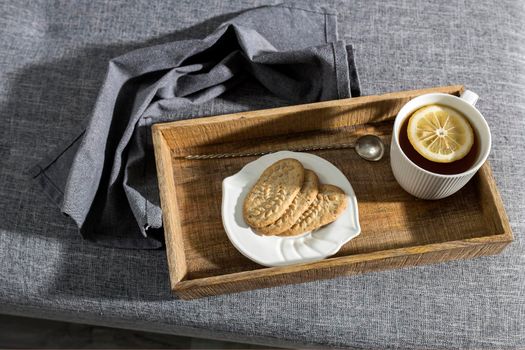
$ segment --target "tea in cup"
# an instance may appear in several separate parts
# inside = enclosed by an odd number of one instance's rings
[[[415,98],[407,103],[399,112],[395,120],[390,151],[391,166],[394,176],[403,189],[416,197],[424,199],[440,199],[451,195],[463,187],[479,169],[487,159],[491,146],[491,139],[490,130],[485,120],[481,114],[474,106],[478,98],[476,94],[467,90],[459,97],[447,94],[438,93],[426,94]]]

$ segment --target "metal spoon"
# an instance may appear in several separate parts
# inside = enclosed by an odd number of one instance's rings
[[[369,161],[379,161],[384,155],[385,146],[379,137],[375,135],[369,134],[358,138],[355,143],[350,144],[344,143],[329,145],[308,146],[285,149],[287,151],[296,151],[300,152],[321,150],[354,148],[357,154],[362,158]],[[183,156],[183,158],[191,160],[217,159],[254,156],[259,156],[279,151],[281,150],[271,150],[273,151],[253,152],[221,153],[215,154],[209,154],[191,155]]]
[[[375,135],[369,134],[358,138],[355,144],[355,150],[358,155],[364,159],[370,161],[379,161],[384,155],[385,148],[383,143],[381,139]]]

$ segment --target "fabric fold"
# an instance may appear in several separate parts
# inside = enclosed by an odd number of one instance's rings
[[[225,23],[203,40],[178,41],[133,51],[109,61],[107,74],[84,134],[56,156],[45,160],[33,170],[33,177],[60,206],[62,211],[74,220],[84,238],[101,244],[125,248],[157,248],[162,246],[162,221],[150,127],[157,122],[295,104],[352,97],[359,95],[359,83],[351,46],[336,40],[335,14],[280,6],[252,9]],[[68,172],[67,180],[56,184],[55,177],[64,178]],[[265,21],[274,23],[270,27]]]

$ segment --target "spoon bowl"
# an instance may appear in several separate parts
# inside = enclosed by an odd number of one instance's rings
[[[379,137],[371,134],[370,134],[359,137],[357,140],[354,147],[357,154],[364,159],[370,161],[377,161],[381,160],[384,155],[385,148],[383,143]]]

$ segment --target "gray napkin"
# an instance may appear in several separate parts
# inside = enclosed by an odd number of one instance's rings
[[[359,84],[351,46],[337,40],[335,15],[323,9],[271,6],[250,10],[221,25],[214,33],[201,40],[178,41],[137,50],[111,60],[93,112],[85,130],[67,146],[32,169],[32,176],[64,213],[75,221],[83,237],[99,244],[125,248],[153,249],[163,246],[162,221],[150,127],[152,123],[325,100],[346,98],[359,95]]]

